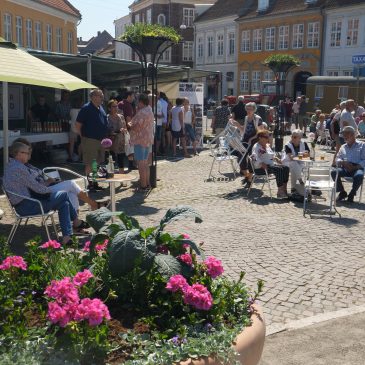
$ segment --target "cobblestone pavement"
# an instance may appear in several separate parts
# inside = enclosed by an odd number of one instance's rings
[[[162,161],[158,167],[158,188],[152,191],[148,196],[135,192],[133,188],[117,188],[117,195],[120,200],[117,208],[137,217],[146,226],[157,224],[167,209],[178,204],[190,205],[203,214],[203,224],[195,224],[190,220],[176,223],[168,229],[188,233],[197,241],[203,241],[206,252],[222,259],[226,273],[236,279],[241,271],[245,271],[248,284],[254,289],[257,279],[265,280],[265,291],[261,299],[268,324],[284,324],[289,321],[365,303],[365,244],[364,235],[365,229],[364,216],[365,204],[354,203],[351,207],[343,203],[338,208],[343,217],[316,216],[304,218],[301,204],[268,198],[268,192],[266,188],[262,196],[257,188],[252,190],[252,195],[248,200],[240,178],[211,182],[206,181],[212,160],[207,151],[193,158],[174,161]],[[0,234],[6,234],[10,229],[11,218],[4,199],[0,199],[0,207],[5,211],[6,215],[1,222]],[[28,235],[39,233],[34,224],[19,234],[15,240],[19,244]],[[84,205],[81,210],[82,216],[87,211]]]

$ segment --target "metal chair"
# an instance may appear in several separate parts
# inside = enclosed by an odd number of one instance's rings
[[[218,162],[218,172],[221,174],[220,168],[222,163],[228,161],[231,165],[234,178],[236,178],[236,169],[234,166],[234,161],[236,161],[238,157],[231,154],[231,150],[229,146],[225,137],[221,135],[218,140],[217,146],[213,141],[207,142],[210,149],[210,154],[213,158],[211,168],[209,173],[208,180],[215,178],[212,174],[213,168],[216,162]]]
[[[58,233],[54,218],[56,211],[52,210],[45,213],[43,207],[39,200],[18,194],[6,189],[3,186],[3,190],[11,208],[16,220],[15,221],[8,237],[7,243],[10,244],[14,238],[15,234],[23,220],[25,220],[24,226],[26,226],[29,219],[36,218],[41,218],[42,224],[45,228],[47,236],[50,241],[51,237],[47,223],[47,220],[50,219],[55,233],[58,238]],[[39,204],[40,209],[41,213],[33,215],[29,215],[23,216],[18,213],[15,208],[12,204],[8,195],[12,195],[24,199],[34,202],[34,204]]]
[[[337,176],[334,182],[331,175],[331,167],[327,166],[322,166],[314,165],[308,167],[308,175],[304,187],[304,195],[303,214],[305,217],[308,210],[307,206],[312,192],[315,191],[328,192],[329,198],[329,214],[333,215],[337,213],[341,217],[340,213],[336,210],[336,182],[338,177]]]
[[[254,163],[254,162],[251,156],[248,156],[249,163],[251,167],[253,175],[252,176],[252,181],[247,193],[247,197],[249,197],[250,192],[253,185],[256,181],[257,180],[263,180],[263,185],[262,183],[261,191],[263,191],[263,189],[266,183],[268,184],[270,197],[272,200],[272,192],[271,188],[270,181],[276,179],[274,174],[269,174],[268,171],[260,168],[260,169],[255,168]]]
[[[325,129],[324,133],[325,143],[325,149],[327,150],[331,150],[332,146],[334,141],[331,136],[330,131],[329,129]]]
[[[351,177],[341,177],[342,181],[353,184],[353,178]],[[359,198],[358,202],[360,203],[361,201],[363,186],[363,181],[365,180],[363,180],[360,186],[359,193]]]
[[[229,146],[232,148],[232,153],[236,152],[240,154],[240,158],[238,161],[238,165],[240,165],[243,160],[246,156],[249,148],[249,146],[247,143],[243,143],[241,139],[241,136],[239,131],[236,127],[232,127],[235,129],[229,129],[226,138]]]

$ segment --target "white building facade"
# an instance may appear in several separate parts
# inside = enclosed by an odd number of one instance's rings
[[[132,60],[132,48],[127,45],[120,42],[115,42],[115,58],[119,59],[128,60]],[[125,31],[126,26],[131,25],[132,23],[132,19],[130,14],[127,15],[117,19],[114,21],[115,31],[115,38],[118,39],[120,35],[122,35]]]
[[[219,71],[221,74],[221,89],[222,95],[237,95],[237,87],[236,83],[237,75],[237,31],[238,27],[234,20],[238,15],[219,18],[214,20],[198,20],[195,24],[195,52],[194,67],[200,69],[211,71]],[[208,82],[206,92],[206,97],[211,97]],[[214,89],[214,84],[210,86]]]
[[[323,75],[328,76],[352,76],[354,67],[352,60],[352,55],[358,55],[365,54],[365,2],[350,5],[352,1],[343,1],[340,7],[325,9],[325,41],[323,51]]]

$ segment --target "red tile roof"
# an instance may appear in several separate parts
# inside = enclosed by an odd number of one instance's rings
[[[67,0],[37,0],[38,2],[48,6],[64,12],[68,14],[70,14],[79,18],[81,18],[81,15],[78,9],[77,9]]]

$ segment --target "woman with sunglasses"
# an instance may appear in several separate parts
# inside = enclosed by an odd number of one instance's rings
[[[301,162],[297,161],[294,161],[294,158],[298,156],[299,153],[302,153],[304,157],[309,156],[310,149],[307,143],[302,141],[302,137],[303,135],[301,129],[296,129],[292,131],[291,140],[285,145],[284,150],[284,154],[282,160],[283,164],[289,167],[291,176],[291,187],[292,191],[296,190],[297,180],[301,184],[303,184],[302,175],[303,166]]]
[[[269,131],[263,130],[257,133],[258,142],[253,146],[252,154],[251,156],[254,166],[255,170],[266,170],[270,174],[274,174],[275,176],[278,189],[277,196],[278,198],[283,199],[288,197],[287,192],[287,184],[289,177],[289,168],[282,164],[281,160],[276,157],[268,142],[270,137]]]

